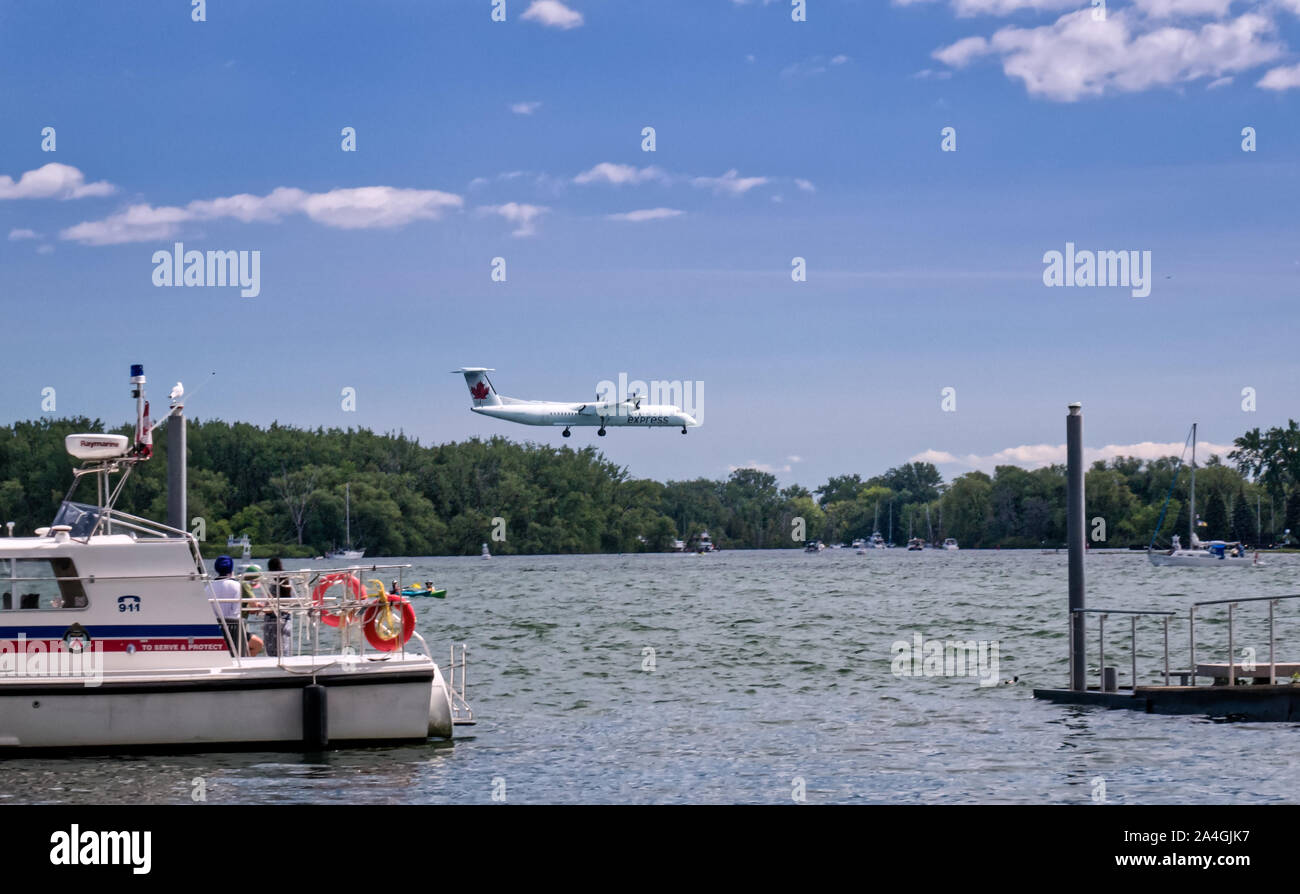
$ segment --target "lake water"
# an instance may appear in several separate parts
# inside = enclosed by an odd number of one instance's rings
[[[421,631],[442,662],[451,641],[469,643],[468,697],[479,721],[450,743],[341,751],[319,756],[252,753],[16,760],[0,764],[0,803],[189,803],[194,779],[202,778],[208,802],[491,803],[495,791],[512,803],[789,803],[800,786],[808,803],[1086,803],[1104,780],[1106,799],[1118,803],[1245,803],[1297,801],[1294,724],[1239,723],[1058,706],[1032,699],[1031,689],[1066,683],[1066,555],[1019,551],[873,551],[863,556],[845,548],[812,555],[795,551],[723,552],[718,554],[410,559],[410,580],[431,579],[450,590],[446,601],[417,600]],[[1187,663],[1186,607],[1195,600],[1299,593],[1300,556],[1269,556],[1267,568],[1244,570],[1155,569],[1139,554],[1091,554],[1087,560],[1089,607],[1177,609],[1170,637],[1171,665]],[[975,677],[901,676],[893,674],[894,642],[930,639],[996,642],[999,681],[1019,676],[1021,684],[984,686]],[[1225,660],[1226,608],[1197,614],[1198,660]],[[1147,618],[1139,627],[1139,677],[1155,683],[1163,663],[1161,623]],[[1266,606],[1238,607],[1236,647],[1253,647],[1267,664]],[[1300,658],[1299,599],[1278,607],[1279,660]],[[1114,614],[1107,624],[1107,657],[1127,683],[1129,621]],[[1089,660],[1096,663],[1096,620],[1089,624]]]

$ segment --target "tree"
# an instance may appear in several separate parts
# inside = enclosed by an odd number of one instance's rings
[[[1290,532],[1290,537],[1293,542],[1300,537],[1300,487],[1291,492],[1286,502],[1284,527]]]
[[[1225,501],[1219,493],[1215,492],[1209,498],[1203,518],[1205,525],[1203,539],[1208,540],[1226,539],[1230,535],[1230,523]]]
[[[1231,513],[1231,535],[1233,539],[1242,543],[1254,543],[1257,539],[1256,517],[1250,505],[1248,504],[1244,488],[1239,487],[1233,505]]]

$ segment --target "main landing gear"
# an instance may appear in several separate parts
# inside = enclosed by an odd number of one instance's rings
[[[602,437],[606,435],[606,430],[603,426],[598,429],[597,435]]]
[[[686,435],[687,433],[687,428],[684,426],[681,430],[681,434]]]
[[[567,438],[571,436],[570,428],[566,427],[562,433],[563,437]]]

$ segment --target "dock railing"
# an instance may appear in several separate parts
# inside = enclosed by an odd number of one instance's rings
[[[1095,614],[1099,616],[1098,621],[1099,639],[1098,643],[1099,653],[1099,691],[1106,691],[1105,682],[1105,620],[1109,614],[1128,615],[1130,619],[1131,689],[1136,691],[1138,677],[1137,672],[1137,618],[1147,616],[1156,616],[1163,617],[1163,666],[1165,685],[1169,685],[1170,678],[1169,657],[1169,620],[1177,613],[1171,610],[1139,610],[1083,608],[1072,610],[1072,615]],[[1076,659],[1072,652],[1071,657],[1071,680],[1074,675],[1073,663]],[[1073,628],[1073,617],[1071,617],[1071,631]],[[1077,660],[1086,660],[1082,655]]]
[[[1205,606],[1228,605],[1228,651],[1227,674],[1228,685],[1235,685],[1236,677],[1235,634],[1235,608],[1239,603],[1268,602],[1268,612],[1269,683],[1274,683],[1276,675],[1275,635],[1275,610],[1277,603],[1283,600],[1300,599],[1300,593],[1278,596],[1251,597],[1211,600],[1193,603],[1189,610],[1189,642],[1191,679],[1194,685],[1197,676],[1198,667],[1196,663],[1195,620],[1197,609]]]
[[[1210,676],[1215,679],[1226,679],[1229,686],[1236,685],[1238,664],[1236,653],[1236,608],[1240,603],[1268,603],[1268,682],[1273,684],[1277,675],[1276,636],[1276,608],[1278,603],[1284,600],[1300,599],[1300,593],[1277,596],[1243,597],[1198,601],[1188,608],[1188,639],[1189,661],[1187,670],[1171,671],[1169,661],[1169,635],[1170,621],[1179,613],[1172,610],[1094,608],[1076,609],[1070,614],[1098,615],[1098,660],[1099,690],[1105,691],[1106,646],[1105,631],[1108,615],[1127,615],[1130,620],[1130,689],[1136,690],[1138,684],[1137,661],[1137,620],[1147,616],[1163,618],[1163,673],[1165,686],[1171,685],[1171,676],[1178,675],[1185,685],[1189,679],[1194,686],[1199,676]],[[1212,671],[1202,674],[1197,663],[1196,623],[1198,609],[1220,605],[1228,606],[1227,643],[1228,659],[1223,677]],[[1072,679],[1076,657],[1071,654]],[[1251,674],[1252,678],[1258,679],[1263,675]],[[1246,674],[1251,672],[1242,664]],[[1081,655],[1078,660],[1087,660]]]

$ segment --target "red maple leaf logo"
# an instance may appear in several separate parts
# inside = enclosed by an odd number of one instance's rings
[[[489,394],[489,388],[484,382],[480,381],[470,388],[470,392],[472,397],[477,400],[485,399]]]

